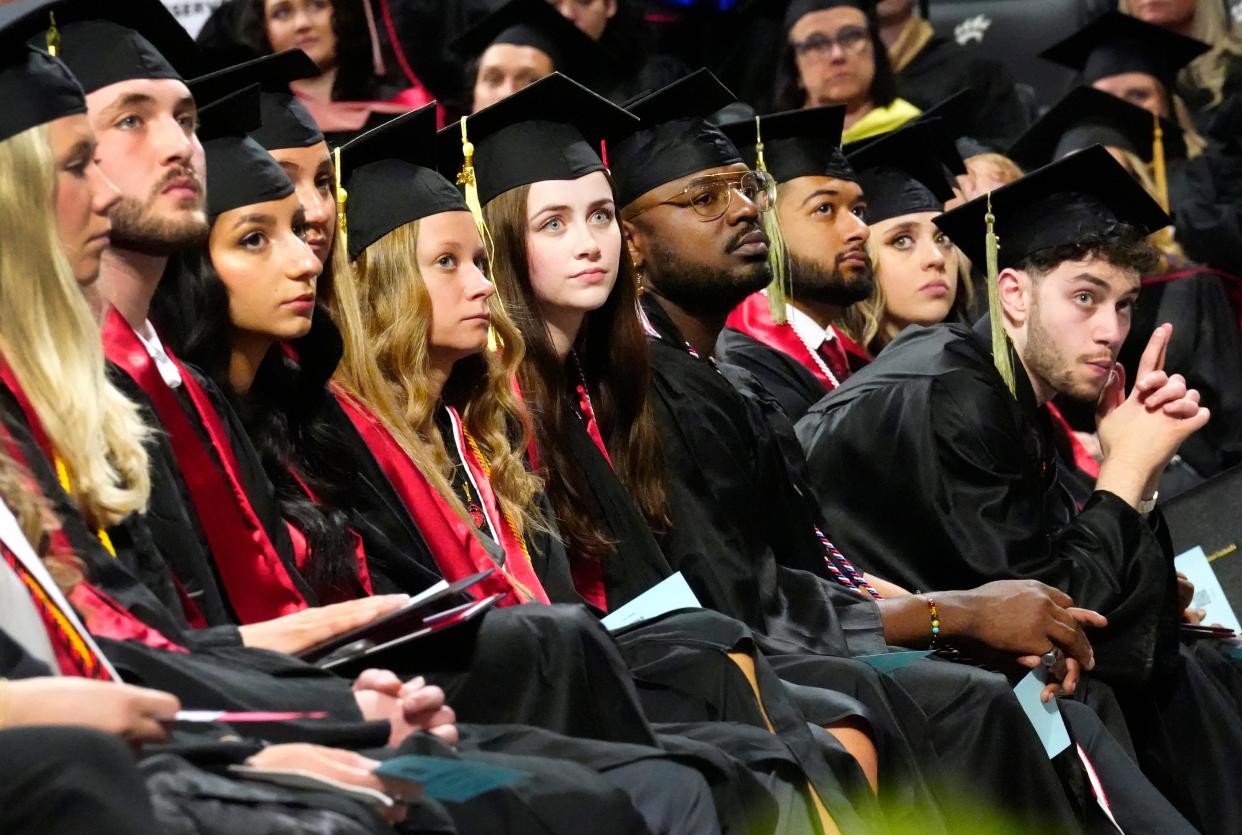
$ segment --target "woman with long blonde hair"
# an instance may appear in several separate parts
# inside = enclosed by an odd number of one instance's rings
[[[953,184],[944,172],[951,160],[942,159],[936,152],[919,146],[917,135],[896,133],[850,156],[867,202],[867,219],[870,232],[866,247],[875,277],[873,293],[866,299],[846,308],[842,329],[874,357],[905,328],[912,325],[928,326],[953,318],[964,321],[973,295],[968,273],[961,268],[958,249],[931,221],[944,210],[944,202],[953,198]]]
[[[50,124],[35,126],[0,142],[0,225],[9,239],[22,244],[0,246],[0,342],[6,419],[25,423],[50,459],[87,522],[95,529],[112,528],[132,513],[145,511],[150,489],[147,455],[143,442],[149,433],[137,409],[108,381],[98,331],[60,237],[53,207],[60,177],[98,176],[91,152],[93,137],[84,114],[63,117]],[[106,245],[107,213],[96,213],[94,236]],[[69,158],[53,158],[52,147],[69,146]],[[84,152],[78,139],[88,143]]]
[[[540,484],[524,465],[529,419],[510,383],[524,353],[521,337],[499,303],[487,274],[485,248],[460,193],[433,169],[431,112],[423,109],[343,148],[341,180],[349,197],[345,235],[337,244],[331,285],[325,302],[341,330],[345,349],[335,378],[352,418],[378,456],[427,540],[443,575],[453,580],[493,565],[501,570],[489,581],[513,602],[548,599],[532,565],[533,540],[548,535],[538,504]],[[411,194],[400,197],[390,194],[385,175],[412,179]],[[392,154],[388,146],[398,135],[412,144],[408,154]]]

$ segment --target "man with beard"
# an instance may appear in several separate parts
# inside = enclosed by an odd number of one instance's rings
[[[721,128],[752,164],[759,165],[757,145],[761,139],[764,165],[777,184],[775,211],[786,249],[772,248],[775,274],[772,288],[752,295],[731,312],[716,346],[721,362],[750,371],[776,401],[792,423],[799,419],[813,404],[851,375],[854,366],[866,362],[865,352],[836,329],[843,308],[869,296],[874,282],[865,247],[869,233],[864,216],[867,207],[858,177],[839,147],[845,108],[834,106],[795,111],[725,124]],[[782,265],[789,272],[786,281],[779,277]]]
[[[738,149],[705,118],[734,98],[709,72],[700,71],[629,106],[644,121],[635,134],[608,141],[608,153],[627,244],[644,288],[642,304],[651,352],[649,398],[661,436],[671,523],[659,540],[670,567],[683,573],[702,604],[745,621],[773,670],[791,684],[804,718],[820,726],[843,718],[830,712],[836,690],[861,701],[880,757],[881,803],[887,812],[917,810],[917,794],[898,798],[885,792],[896,786],[916,790],[927,762],[935,763],[931,785],[953,832],[975,827],[981,809],[1002,810],[1016,831],[1077,831],[1099,811],[1072,800],[1091,796],[1075,753],[1050,763],[1003,676],[964,665],[919,660],[884,676],[851,657],[886,653],[888,645],[927,646],[931,631],[927,599],[894,589],[891,597],[861,576],[827,538],[831,533],[772,419],[786,420],[753,380],[726,378],[714,361],[713,350],[729,311],[771,280],[760,210],[768,201],[767,183],[747,168]],[[1060,646],[1091,665],[1079,621],[1098,626],[1103,621],[1040,583],[998,583],[967,591],[936,592],[940,636],[1011,666],[1015,657]],[[1104,743],[1103,749],[1087,749],[1114,802],[1138,819],[1130,803],[1118,796],[1131,788],[1155,794],[1089,711],[1074,704],[1064,710],[1075,736]],[[1187,831],[1176,815],[1152,814],[1170,831]],[[919,826],[908,817],[894,822],[894,830]],[[921,764],[903,771],[903,755]],[[957,614],[943,615],[944,600]]]
[[[1228,788],[1231,761],[1242,749],[1237,703],[1176,640],[1180,611],[1172,562],[1154,505],[1156,480],[1183,440],[1206,423],[1208,415],[1180,376],[1163,371],[1163,358],[1172,330],[1165,324],[1154,331],[1128,397],[1117,355],[1126,335],[1140,277],[1155,257],[1143,236],[1168,224],[1168,216],[1101,146],[1093,146],[936,218],[935,222],[977,264],[997,264],[988,286],[992,312],[975,327],[951,325],[907,329],[874,362],[812,408],[796,426],[822,510],[833,522],[839,545],[864,568],[910,588],[969,587],[1004,577],[1039,579],[1108,617],[1108,626],[1093,635],[1097,677],[1117,689],[1143,769],[1193,824],[1212,832],[1238,829],[1237,793]],[[1105,456],[1095,491],[1080,509],[1060,482],[1049,416],[1040,406],[1056,394],[1097,403],[1097,423]],[[1091,700],[1091,679],[1079,693]]]

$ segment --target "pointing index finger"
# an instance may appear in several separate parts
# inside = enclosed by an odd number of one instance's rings
[[[1163,370],[1167,347],[1172,328],[1167,324],[1162,324],[1154,330],[1139,362],[1136,379],[1141,379],[1151,372]]]

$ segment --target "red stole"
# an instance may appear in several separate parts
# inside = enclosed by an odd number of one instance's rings
[[[727,326],[746,334],[772,348],[786,354],[801,364],[824,385],[826,391],[832,390],[849,375],[849,365],[845,355],[847,350],[867,360],[866,352],[851,342],[848,346],[843,339],[840,346],[839,360],[835,363],[822,356],[816,359],[790,323],[779,325],[772,321],[768,298],[762,293],[755,293],[748,297],[732,311],[726,321]],[[823,371],[825,362],[837,377],[836,383]],[[833,331],[837,339],[842,339],[840,333],[834,327]]]
[[[451,582],[496,566],[467,523],[456,514],[448,503],[430,483],[401,446],[369,409],[347,393],[334,388],[338,401],[402,501],[426,541],[443,577]],[[498,593],[505,595],[498,605],[514,605],[536,600],[547,603],[547,595],[519,547],[510,548],[511,543],[501,542],[506,551],[506,566],[470,590],[478,599]],[[471,468],[480,489],[480,502],[488,502],[495,507],[488,480]],[[493,511],[493,516],[499,520],[499,511]],[[473,456],[466,455],[468,467]]]
[[[607,594],[602,563],[598,560],[574,556],[570,561],[571,575],[576,589],[587,602],[601,611],[608,612]],[[613,467],[612,461],[602,437],[589,395],[585,383],[579,383],[576,388],[578,399],[578,409],[583,421],[586,432],[609,466]]]
[[[1054,430],[1060,432],[1066,439],[1072,451],[1075,466],[1093,479],[1098,479],[1100,470],[1100,464],[1090,454],[1074,433],[1072,428],[1054,404],[1048,401],[1045,405],[1052,419]]]
[[[69,599],[81,615],[85,626],[91,634],[116,640],[134,640],[155,648],[182,652],[186,651],[134,616],[105,593],[84,580],[71,591]],[[36,604],[49,627],[49,633],[62,670],[68,665],[76,674],[94,678],[105,677],[90,671],[99,665],[99,660],[83,657],[79,652],[62,657],[62,652],[70,651],[70,645],[62,645],[70,637],[47,620],[61,620],[43,606],[36,596]],[[17,398],[33,435],[50,463],[53,455],[46,433],[7,363],[0,359],[0,375],[5,385]],[[0,441],[13,461],[29,470],[30,465],[20,446],[4,426],[0,423]],[[49,533],[51,550],[57,553],[74,554],[74,549],[63,529],[57,528]],[[30,572],[21,572],[26,582]],[[38,486],[32,483],[30,489],[37,492]]]
[[[184,388],[211,443],[205,446],[173,390],[165,383],[149,353],[127,321],[115,309],[110,307],[102,331],[107,358],[127,373],[146,394],[168,439],[231,605],[242,624],[268,620],[302,610],[307,605],[253,509],[241,483],[234,453],[220,417],[204,390],[178,360],[169,354],[181,375]]]

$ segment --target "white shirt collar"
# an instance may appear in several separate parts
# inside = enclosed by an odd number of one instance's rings
[[[786,304],[787,321],[811,351],[817,350],[823,343],[836,338],[835,330],[830,326],[823,328],[808,315],[791,304]]]
[[[180,372],[167,353],[149,320],[144,320],[142,327],[135,329],[135,333],[154,362],[165,384],[174,389],[180,387],[183,382]]]

